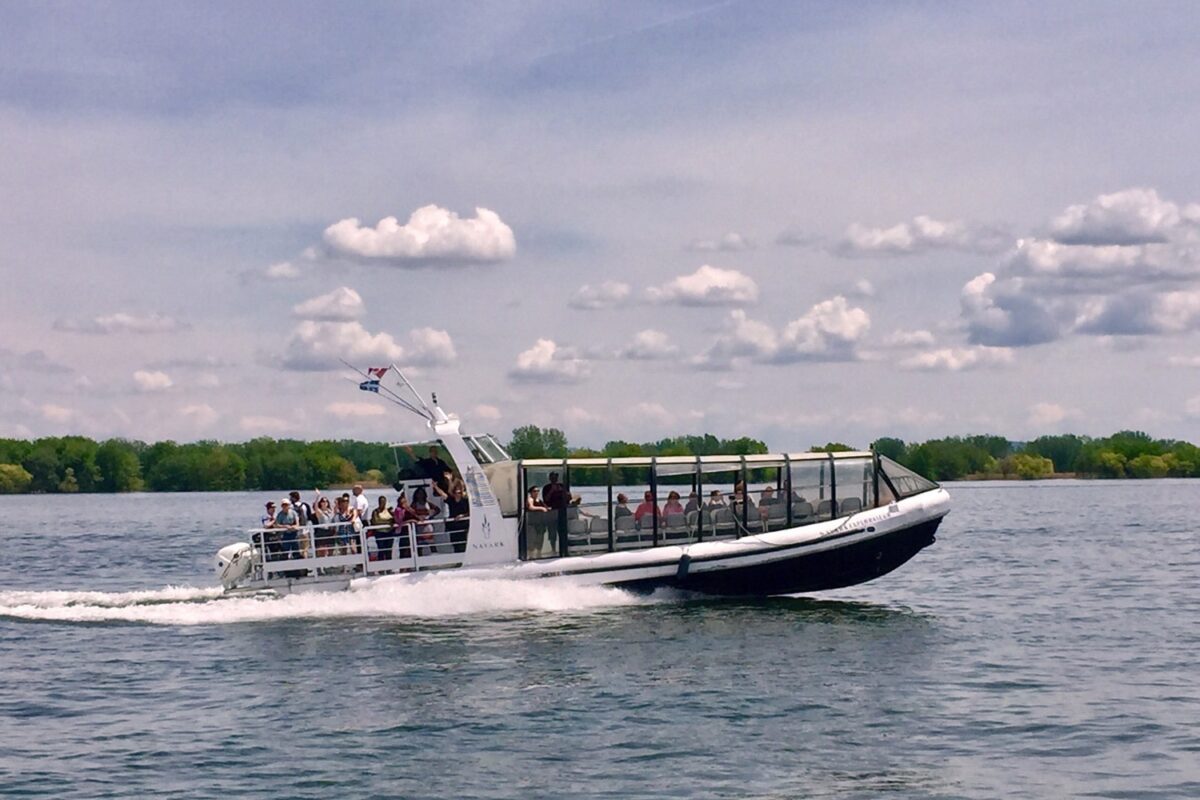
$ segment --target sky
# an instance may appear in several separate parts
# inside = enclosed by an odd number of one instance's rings
[[[1200,442],[1200,16],[1192,3],[667,2],[353,3],[8,2],[0,5],[0,435],[239,441],[259,436],[391,440],[419,437],[421,422],[358,388],[340,358],[365,368],[396,363],[470,430],[507,436],[519,424],[561,427],[574,446],[702,432],[760,438],[779,451],[839,440],[861,448],[884,434],[911,440],[986,432],[1021,440],[1063,431],[1102,436],[1126,428]]]

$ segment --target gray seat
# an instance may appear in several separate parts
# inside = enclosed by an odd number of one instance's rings
[[[689,535],[686,516],[681,513],[672,513],[667,515],[662,531],[666,539],[686,539]]]
[[[711,518],[712,522],[712,531],[715,538],[732,537],[737,535],[737,526],[731,509],[724,507],[712,512]]]
[[[588,531],[588,521],[583,519],[568,519],[567,527],[568,545],[572,552],[586,548],[589,544]]]
[[[615,518],[614,525],[614,533],[617,547],[626,547],[637,546],[639,542],[639,535],[632,515]]]
[[[820,500],[817,506],[817,518],[823,521],[833,518],[837,512],[835,505],[831,499]]]
[[[767,506],[767,511],[766,526],[767,530],[777,530],[786,526],[787,522],[787,513],[786,504],[775,502]]]
[[[844,516],[859,513],[862,509],[862,503],[860,498],[856,497],[850,497],[840,502],[840,513]]]
[[[812,504],[806,501],[800,500],[793,500],[792,516],[794,525],[802,525],[811,523],[815,517],[815,512]]]

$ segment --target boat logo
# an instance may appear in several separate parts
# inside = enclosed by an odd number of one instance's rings
[[[490,525],[490,521],[485,517],[482,524],[481,529],[482,535],[484,539],[490,539],[490,534],[491,530]]]

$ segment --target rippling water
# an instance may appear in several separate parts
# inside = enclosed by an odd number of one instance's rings
[[[561,583],[516,584],[432,575],[418,586],[381,583],[360,592],[268,600],[219,598],[208,569],[212,553],[258,513],[264,495],[147,495],[131,497],[0,497],[6,555],[0,569],[0,795],[99,798],[174,794],[191,797],[679,797],[994,798],[1002,796],[1200,798],[1200,633],[1199,481],[953,484],[954,509],[932,546],[899,571],[872,584],[815,597],[743,602],[659,594],[648,598]]]

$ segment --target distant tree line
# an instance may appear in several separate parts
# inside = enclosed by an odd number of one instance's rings
[[[32,440],[0,439],[0,493],[268,490],[285,490],[344,485],[358,481],[389,484],[397,468],[390,445],[349,440],[308,442],[259,438],[243,443],[198,442],[181,444],[171,441],[148,444],[137,440],[111,439],[100,442],[79,435]],[[1001,436],[987,435],[942,438],[913,444],[889,436],[874,442],[876,450],[921,474],[940,481],[979,477],[1016,477],[1028,479],[1064,474],[1104,478],[1200,477],[1200,447],[1184,441],[1155,439],[1139,431],[1123,431],[1102,439],[1072,435],[1044,436],[1026,443],[1014,443]],[[562,430],[528,425],[515,429],[507,448],[513,458],[614,458],[644,456],[746,455],[768,453],[766,443],[752,438],[721,439],[710,434],[672,437],[640,444],[614,439],[599,449],[570,447]],[[633,467],[614,476],[619,482],[639,483],[646,477]],[[823,452],[854,449],[832,441],[810,449]],[[573,475],[574,484],[594,483],[602,476]]]
[[[0,493],[46,493],[166,491],[283,490],[342,485],[359,480],[390,481],[396,469],[392,448],[385,444],[345,440],[309,442],[260,438],[243,443],[229,444],[209,441],[181,444],[171,441],[149,444],[136,440],[110,439],[100,443],[83,436],[45,437],[34,441],[0,439]]]
[[[874,445],[877,450],[921,474],[937,480],[955,480],[970,477],[1015,477],[1030,479],[1066,474],[1098,478],[1135,478],[1200,477],[1200,447],[1185,441],[1156,439],[1143,432],[1126,430],[1101,439],[1069,434],[1040,437],[1025,443],[1013,443],[1003,437],[988,435],[942,438],[919,443],[908,443],[896,438],[878,439]]]

